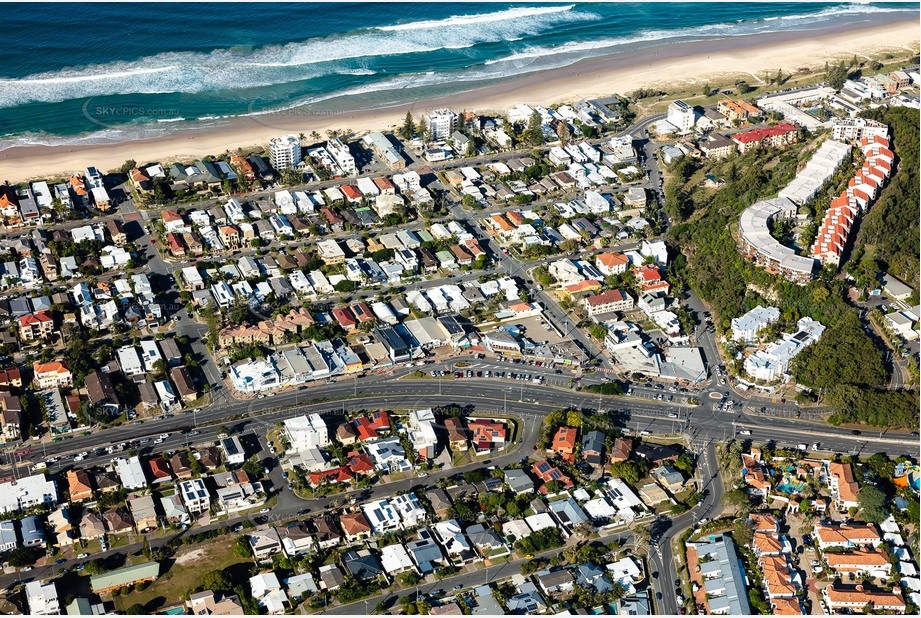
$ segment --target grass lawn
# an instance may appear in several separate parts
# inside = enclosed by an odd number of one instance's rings
[[[161,562],[161,575],[149,588],[113,598],[116,608],[122,611],[134,604],[139,603],[146,606],[151,603],[156,606],[169,605],[180,601],[180,597],[197,584],[201,576],[211,571],[225,568],[235,564],[243,564],[247,570],[251,562],[241,558],[234,553],[232,544],[223,539],[192,547],[180,553],[175,559]]]

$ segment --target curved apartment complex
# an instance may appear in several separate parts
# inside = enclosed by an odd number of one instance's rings
[[[836,170],[844,161],[851,149],[847,144],[828,139],[819,148],[802,171],[774,198],[758,201],[741,214],[737,239],[744,255],[769,271],[778,273],[793,281],[804,283],[812,278],[816,260],[811,257],[798,255],[794,250],[782,244],[770,234],[770,225],[774,220],[795,218],[799,207],[814,198],[824,184],[832,178]]]

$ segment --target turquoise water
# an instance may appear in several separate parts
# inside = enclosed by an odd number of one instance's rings
[[[440,96],[532,72],[567,66],[581,59],[647,50],[681,41],[722,39],[730,36],[785,31],[810,31],[862,21],[918,16],[917,5],[886,4],[740,3],[708,4],[704,9],[694,3],[528,4],[497,3],[223,4],[185,2],[164,4],[148,3],[11,3],[3,6],[5,32],[17,34],[4,48],[0,70],[0,149],[16,145],[108,143],[161,135],[189,127],[189,123],[220,124],[223,118],[282,109],[306,115],[328,114]]]
[[[806,485],[800,484],[783,483],[776,486],[777,490],[785,494],[790,495],[802,491]]]

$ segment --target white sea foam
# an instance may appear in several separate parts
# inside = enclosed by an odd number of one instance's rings
[[[460,27],[466,27],[523,18],[567,12],[573,9],[575,5],[565,5],[563,6],[541,7],[518,7],[491,13],[459,16],[455,16],[440,20],[430,20],[406,23],[376,28],[377,30],[386,31],[413,32],[423,29],[434,29]]]
[[[277,46],[269,46],[248,51],[237,49],[220,49],[207,53],[171,52],[127,62],[118,62],[37,74],[15,80],[0,80],[0,109],[30,102],[56,102],[80,98],[113,95],[166,93],[174,92],[191,93],[263,87],[355,71],[354,66],[343,66],[349,60],[431,52],[443,49],[464,49],[480,44],[518,39],[545,31],[563,23],[599,19],[594,13],[572,10],[572,6],[536,8],[521,7],[479,15],[458,16],[443,20],[413,22],[391,27],[362,29],[349,33]],[[352,72],[355,76],[373,74]]]

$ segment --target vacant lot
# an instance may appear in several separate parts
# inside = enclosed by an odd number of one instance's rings
[[[233,544],[227,537],[181,551],[175,558],[161,562],[161,577],[151,584],[149,588],[113,598],[116,608],[122,612],[136,603],[143,605],[150,611],[164,605],[170,605],[180,602],[182,595],[192,588],[196,586],[201,576],[211,571],[224,569],[235,564],[242,563],[247,569],[251,563],[242,559],[233,552]]]

